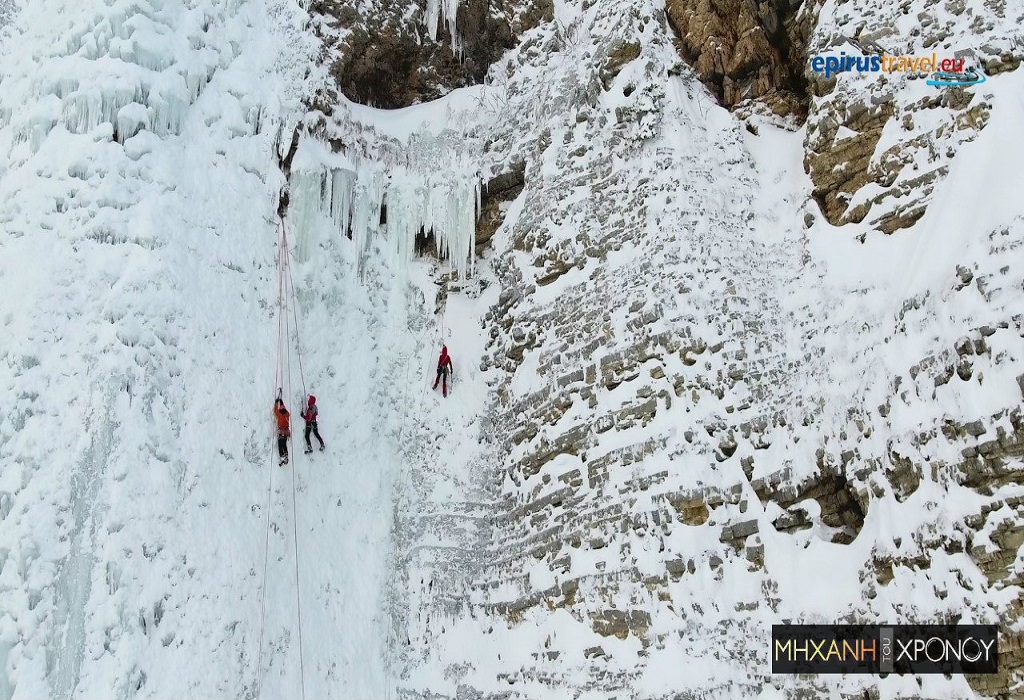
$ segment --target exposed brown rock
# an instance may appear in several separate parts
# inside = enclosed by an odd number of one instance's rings
[[[551,18],[553,7],[550,0],[541,0],[523,5],[507,0],[470,0],[460,3],[456,20],[460,51],[453,50],[453,40],[446,26],[439,26],[436,41],[425,32],[422,6],[409,14],[407,3],[396,0],[381,0],[363,14],[350,4],[334,0],[313,0],[310,11],[331,63],[330,69],[340,92],[353,101],[382,108],[397,108],[437,98],[453,89],[482,82],[491,64],[514,44],[518,35]],[[320,108],[328,108],[331,101],[326,98]]]
[[[669,494],[666,498],[677,513],[679,518],[684,524],[697,526],[702,525],[707,522],[710,516],[709,510],[702,497],[686,494]]]
[[[611,81],[622,69],[626,65],[637,58],[640,54],[641,50],[641,45],[637,42],[622,42],[615,45],[610,52],[601,70],[601,78],[606,90],[609,86]]]
[[[812,479],[798,485],[791,484],[785,471],[774,474],[769,478],[756,480],[751,484],[761,501],[774,501],[785,509],[810,497],[816,500],[821,508],[821,522],[831,527],[843,530],[834,536],[833,542],[850,543],[863,527],[865,512],[860,502],[859,495],[854,492],[844,474],[833,473],[830,467],[822,464],[822,473]],[[778,530],[795,531],[802,529],[805,522],[796,511],[790,516],[782,516],[775,524]]]
[[[732,108],[749,99],[763,100],[778,114],[803,116],[806,112],[806,84],[803,74],[806,57],[805,45],[814,23],[810,13],[797,20],[800,2],[740,0],[667,0],[666,7],[668,19],[678,38],[677,45],[681,55],[695,70],[700,78],[719,98],[723,105]]]
[[[592,623],[594,631],[603,636],[614,636],[620,639],[626,639],[631,632],[641,639],[645,638],[651,623],[651,618],[648,612],[641,610],[622,611],[622,610],[608,609],[592,615]]]
[[[846,138],[835,139],[840,125],[834,121],[827,121],[818,128],[815,139],[809,138],[804,160],[805,166],[815,186],[813,195],[820,205],[827,219],[835,225],[861,221],[871,206],[856,208],[848,211],[849,200],[859,189],[872,180],[868,167],[886,123],[892,115],[892,104],[887,102],[876,107],[860,109],[858,115],[841,125],[856,133]]]
[[[488,243],[504,220],[502,205],[511,202],[522,192],[525,182],[525,164],[517,163],[511,170],[494,177],[486,184],[481,195],[481,211],[477,223],[475,240],[477,247]]]

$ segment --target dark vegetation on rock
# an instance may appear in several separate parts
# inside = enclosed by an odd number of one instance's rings
[[[317,31],[331,57],[330,69],[338,89],[350,100],[380,108],[392,109],[436,99],[456,88],[482,83],[490,66],[507,50],[515,45],[519,35],[553,16],[550,0],[523,7],[508,0],[473,0],[460,4],[456,20],[458,35],[455,42],[444,22],[439,23],[436,40],[431,38],[424,27],[425,3],[420,3],[412,13],[406,13],[407,3],[385,0],[378,2],[376,12],[362,14],[350,4],[339,0],[314,0],[310,12],[316,19]]]

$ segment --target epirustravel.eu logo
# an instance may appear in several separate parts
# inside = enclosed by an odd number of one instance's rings
[[[954,625],[923,626],[919,625],[841,625],[829,626],[807,625],[778,625],[772,627],[772,672],[826,674],[846,673],[971,674],[996,673],[998,664],[998,635],[996,626]]]
[[[941,58],[934,52],[929,56],[849,55],[841,51],[839,55],[820,55],[812,58],[810,64],[812,70],[817,73],[823,73],[827,79],[842,72],[903,73],[930,74],[928,85],[945,86],[966,86],[985,82],[986,78],[979,69],[967,66],[966,59],[962,57],[951,58],[947,57]]]

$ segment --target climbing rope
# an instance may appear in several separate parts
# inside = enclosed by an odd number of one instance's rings
[[[267,585],[269,562],[269,543],[270,537],[274,466],[277,438],[276,428],[271,427],[270,454],[268,474],[268,483],[265,525],[264,561],[261,591],[261,610],[257,673],[254,685],[254,697],[261,698],[264,661],[264,643],[266,624],[266,613]],[[286,341],[285,335],[284,290],[284,273],[285,267],[282,263],[285,253],[283,246],[279,246],[277,265],[278,299],[278,327],[274,382],[273,387],[281,387],[283,378],[282,356]]]
[[[289,326],[287,309],[290,301],[293,313],[294,333],[300,378],[305,396],[305,381],[302,367],[294,286],[290,271],[287,233],[282,219],[278,261],[278,339],[274,386],[280,388],[283,397],[290,397],[292,390],[292,367],[290,335],[292,330]],[[261,697],[266,619],[266,596],[269,555],[270,517],[273,483],[273,456],[277,436],[275,431],[271,446],[271,463],[268,493],[263,581],[261,600],[261,618],[257,678],[255,685],[255,697]],[[298,532],[298,518],[295,468],[292,464],[292,489],[294,566],[300,671],[301,698],[305,700],[305,682],[300,586]],[[294,436],[289,432],[288,441],[289,454],[294,457]]]
[[[301,697],[305,700],[305,681],[300,586],[298,533],[298,517],[294,462],[291,471],[293,514],[293,529],[294,565],[299,654]],[[282,218],[281,225],[282,274],[284,292],[291,304],[295,320],[295,340],[298,351],[298,328],[294,289],[291,283],[287,231]],[[291,395],[292,387],[291,376],[291,343],[286,343],[285,351],[287,364],[287,395]],[[289,449],[291,456],[295,456],[294,436],[289,432]],[[299,356],[300,380],[302,384],[305,398],[305,384],[301,364],[301,356]],[[284,335],[288,336],[287,321],[287,312],[283,316],[286,328]]]
[[[261,607],[260,630],[258,652],[258,665],[256,679],[254,686],[254,697],[260,698],[262,679],[264,638],[266,623],[266,600],[269,557],[269,545],[271,526],[271,511],[274,467],[273,468],[276,433],[272,427],[271,432],[269,469],[265,524],[264,561],[261,591]],[[275,387],[277,378],[275,375]]]
[[[286,264],[285,268],[286,272],[288,290],[292,301],[292,315],[294,324],[295,342],[300,378],[303,389],[303,397],[308,396],[304,379],[304,371],[302,363],[301,341],[299,335],[299,327],[297,315],[297,295],[295,291],[293,279],[290,265]],[[283,219],[281,222],[283,239],[287,242],[287,234]]]

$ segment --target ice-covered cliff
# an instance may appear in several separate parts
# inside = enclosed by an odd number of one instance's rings
[[[967,697],[1019,695],[1024,361],[1024,211],[1014,193],[1024,93],[1014,34],[1024,11],[1019,3],[760,3],[255,0],[41,0],[14,5],[0,44],[0,387],[8,403],[0,418],[0,697],[499,698]],[[767,639],[773,622],[1000,622],[1002,673],[983,677],[772,677]],[[285,216],[295,287],[289,406],[315,392],[328,450],[276,467],[270,412],[277,361],[279,212]],[[848,42],[902,52],[973,50],[991,77],[976,87],[941,89],[909,76],[815,76],[803,60]],[[455,384],[448,399],[430,389],[441,342],[455,359]]]
[[[0,430],[0,698],[296,697],[303,665],[308,696],[321,697],[340,685],[363,697],[384,689],[383,650],[376,591],[384,589],[390,499],[388,443],[366,437],[387,427],[392,413],[383,377],[402,349],[400,340],[380,340],[379,322],[401,324],[405,290],[363,286],[341,242],[318,250],[317,266],[296,269],[297,285],[311,319],[304,329],[306,380],[325,397],[321,414],[332,457],[302,465],[295,495],[287,472],[272,466],[270,407],[274,395],[277,209],[284,178],[279,164],[319,74],[306,13],[292,2],[99,2],[25,2],[4,40],[0,105],[2,330],[0,384],[6,403]],[[298,658],[299,598],[303,603],[306,659]],[[367,593],[358,606],[349,605],[363,585]],[[301,399],[297,378],[288,403]],[[343,271],[319,280],[317,270]],[[365,392],[347,382],[358,375]]]

